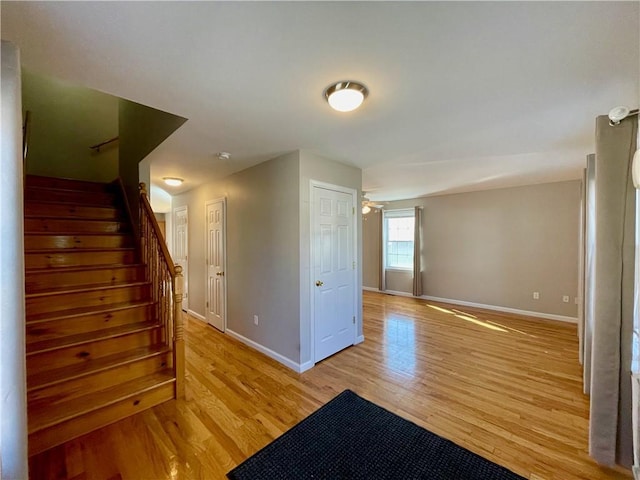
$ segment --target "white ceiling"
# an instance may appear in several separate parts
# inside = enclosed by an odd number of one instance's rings
[[[188,118],[188,122],[151,154],[153,180],[166,176],[183,176],[187,181],[173,194],[295,149],[306,149],[363,169],[363,187],[374,201],[579,178],[586,154],[594,151],[594,118],[617,105],[638,106],[640,70],[639,2],[448,2],[444,3],[342,2],[2,2],[2,38],[14,41],[21,49],[23,65],[30,70],[103,91]],[[371,92],[362,109],[345,115],[331,110],[322,97],[323,90],[332,82],[347,79],[362,81]],[[220,151],[232,152],[232,160],[220,161],[213,154]]]

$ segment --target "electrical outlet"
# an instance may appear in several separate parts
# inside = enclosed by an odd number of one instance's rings
[[[562,301],[565,303],[569,303],[569,296],[567,295],[565,295],[562,297]]]
[[[254,321],[254,325],[258,325],[259,324],[259,320],[258,315],[254,315],[253,318]]]
[[[533,292],[533,299],[537,300],[541,297],[540,296],[539,292]]]

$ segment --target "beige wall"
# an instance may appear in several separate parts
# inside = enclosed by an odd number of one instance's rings
[[[387,209],[423,206],[424,216],[423,286],[425,295],[436,297],[576,318],[577,308],[573,300],[578,294],[578,246],[580,194],[580,181],[554,183],[423,198],[389,203]],[[410,274],[387,275],[387,289],[411,292]],[[370,239],[365,239],[365,263],[378,264]],[[372,276],[367,274],[365,286],[378,287]],[[534,290],[540,293],[539,301],[532,298]],[[570,303],[562,303],[563,295],[569,295]],[[373,229],[366,227],[365,235],[374,234]]]
[[[237,173],[217,182],[211,182],[172,199],[172,208],[187,205],[189,210],[189,280],[189,308],[204,317],[206,300],[205,283],[205,201],[227,197],[227,268],[225,273],[227,281],[227,328],[295,362],[299,363],[299,246],[299,153],[294,152]],[[259,326],[253,324],[253,315],[259,315]]]
[[[205,201],[223,197],[227,198],[227,328],[297,364],[305,364],[311,361],[310,328],[309,250],[310,232],[310,179],[345,186],[360,191],[361,173],[359,169],[343,165],[304,151],[297,151],[268,161],[172,198],[172,208],[187,205],[189,210],[189,309],[204,317],[205,309],[205,239],[204,209]],[[259,325],[254,325],[253,315],[259,315]],[[358,326],[358,335],[362,332],[361,322]],[[359,292],[361,284],[359,279],[357,287]]]
[[[117,143],[104,147],[99,154],[93,151],[88,147],[118,136],[118,98],[113,96],[89,89],[70,85],[52,78],[23,72],[23,110],[31,111],[31,123],[27,167],[27,172],[31,174],[105,182],[113,181],[118,175],[118,152]]]

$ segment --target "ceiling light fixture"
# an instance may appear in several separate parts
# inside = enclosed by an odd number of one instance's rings
[[[232,155],[228,152],[220,152],[215,155],[221,160],[229,160],[231,156]]]
[[[609,124],[612,126],[618,125],[623,120],[629,116],[637,115],[639,111],[638,109],[632,110],[625,106],[619,106],[610,110],[608,115],[609,119]]]
[[[327,101],[332,108],[341,112],[348,112],[357,109],[368,95],[368,90],[363,84],[353,81],[342,81],[331,85],[325,90],[324,95]]]
[[[175,186],[179,186],[185,181],[181,178],[173,177],[163,177],[163,180],[167,185],[177,187]]]
[[[367,214],[371,211],[371,207],[370,207],[367,205],[366,205],[362,207],[362,214]]]

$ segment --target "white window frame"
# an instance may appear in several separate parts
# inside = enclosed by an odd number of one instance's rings
[[[413,208],[404,208],[406,209],[383,210],[383,221],[382,225],[383,233],[383,257],[382,259],[384,271],[413,272],[413,267],[389,267],[387,264],[387,239],[388,235],[387,220],[389,218],[399,218],[410,217],[414,218],[414,230],[415,228],[415,212]]]

